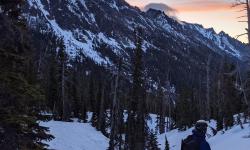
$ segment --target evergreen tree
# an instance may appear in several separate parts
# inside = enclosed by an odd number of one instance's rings
[[[194,118],[193,115],[197,115],[196,109],[194,109],[196,104],[193,101],[192,92],[191,90],[187,88],[183,88],[180,93],[180,95],[177,101],[176,108],[176,120],[177,128],[180,130],[185,130],[188,128],[186,127],[191,127],[195,119],[192,118]],[[196,112],[193,112],[194,111]]]
[[[19,13],[15,10],[20,6],[19,1],[8,1],[0,0],[0,7],[4,9],[4,14],[0,13],[0,40],[0,58],[1,62],[0,67],[0,127],[1,130],[0,135],[0,149],[7,150],[18,149],[22,150],[31,149],[44,149],[45,144],[40,141],[52,138],[52,136],[46,134],[47,128],[39,126],[37,120],[41,117],[40,113],[41,104],[44,103],[44,94],[36,80],[36,76],[33,71],[35,66],[31,66],[33,63],[34,50],[29,42],[28,32],[24,26],[20,26],[20,20],[18,19]],[[25,22],[21,23],[25,25]]]
[[[106,121],[107,116],[105,104],[105,87],[106,89],[105,81],[102,82],[104,82],[100,89],[101,95],[100,99],[97,100],[100,101],[99,113],[98,120],[98,124],[97,129],[101,131],[105,136],[106,134],[106,125],[107,125],[106,123],[107,119]]]
[[[160,150],[160,148],[158,148],[158,144],[159,146],[157,139],[157,134],[152,131],[151,131],[148,136],[148,140],[146,141],[148,141],[147,146],[146,145],[147,150]]]
[[[224,126],[223,123],[223,119],[220,114],[217,119],[215,120],[217,120],[217,124],[216,129],[218,131],[222,130]]]
[[[57,113],[57,107],[59,107],[57,102],[59,99],[59,81],[57,77],[58,70],[57,65],[58,67],[57,56],[56,49],[50,49],[48,61],[49,66],[48,71],[49,72],[48,75],[47,83],[46,87],[48,87],[44,90],[46,90],[47,105],[53,113],[55,116]],[[56,119],[56,116],[55,117]]]
[[[92,126],[97,128],[97,130],[101,130],[98,128],[99,119],[100,111],[101,104],[102,92],[102,84],[100,80],[99,81],[97,95],[95,101],[94,99],[95,104],[94,105],[93,114],[91,120],[91,122]]]
[[[236,110],[237,108],[235,107],[239,107],[240,101],[239,97],[238,96],[237,91],[235,87],[235,66],[232,64],[226,61],[224,67],[224,72],[223,91],[223,95],[225,96],[224,101],[224,123],[226,130],[234,125],[234,119],[233,115],[238,112]]]
[[[161,134],[165,132],[165,125],[166,109],[167,105],[166,104],[166,100],[164,96],[162,87],[160,85],[158,88],[158,98],[160,102],[159,105],[159,116],[157,117],[158,123],[157,125],[159,129],[159,133]]]
[[[144,150],[145,148],[146,141],[145,137],[147,137],[147,129],[146,118],[147,116],[145,108],[146,108],[145,100],[145,93],[143,77],[142,55],[142,42],[141,33],[143,32],[139,28],[136,32],[136,46],[134,63],[133,76],[133,85],[130,102],[129,101],[128,116],[127,124],[126,139],[126,148],[129,149]]]
[[[88,100],[90,104],[90,110],[93,112],[95,109],[95,100],[94,85],[94,80],[92,72],[90,75],[88,93]]]
[[[242,108],[243,108],[244,115],[245,117],[244,122],[247,122],[247,118],[250,118],[250,90],[247,89],[250,89],[250,71],[249,71],[245,74],[247,74],[246,77],[245,81],[243,83],[242,89],[244,101]]]
[[[59,105],[57,106],[62,106],[58,108],[59,112],[59,116],[60,116],[62,120],[68,121],[70,116],[71,111],[70,113],[69,102],[67,92],[66,93],[68,86],[67,81],[68,75],[67,77],[68,70],[67,66],[68,62],[68,56],[65,50],[65,46],[63,42],[63,39],[60,39],[59,43],[58,56],[58,67],[59,89],[59,96],[60,98],[58,103]]]
[[[4,14],[8,16],[10,18],[15,20],[19,20],[20,15],[21,11],[21,7],[24,1],[25,0],[0,0],[0,5],[2,9]]]
[[[119,61],[117,72],[115,76],[114,87],[113,99],[112,103],[111,118],[111,130],[110,137],[109,146],[108,150],[117,150],[121,149],[121,145],[123,145],[122,140],[121,126],[123,125],[123,109],[121,109],[121,104],[119,92],[119,85],[122,68],[122,61],[120,58]]]
[[[165,135],[165,146],[164,150],[170,150],[169,143],[167,137]]]
[[[73,107],[74,117],[75,117],[79,118],[80,116],[79,117],[80,111],[80,105],[81,107],[80,102],[80,88],[79,90],[81,82],[80,81],[81,76],[80,71],[81,68],[79,67],[80,65],[80,56],[78,56],[80,55],[76,56],[72,66],[72,81],[71,88],[72,92],[71,92],[73,103],[74,109]]]
[[[80,50],[79,55],[80,60],[79,65],[79,70],[78,68],[79,73],[79,76],[77,77],[81,78],[79,80],[79,86],[80,100],[79,105],[80,105],[79,109],[80,113],[80,118],[85,122],[87,122],[87,101],[86,103],[87,98],[86,93],[87,89],[86,85],[87,81],[86,78],[86,74],[83,64],[84,64],[83,60],[84,61],[83,57],[84,57],[82,53],[81,52]]]
[[[216,117],[217,123],[216,130],[218,131],[223,130],[224,126],[224,122],[223,120],[224,116],[223,107],[224,99],[225,97],[223,91],[223,85],[224,77],[223,73],[224,73],[223,69],[224,61],[223,63],[224,59],[223,61],[222,59],[219,72],[218,77],[217,86],[216,84],[217,88],[216,86],[217,92],[216,91],[217,98],[216,96],[217,101],[216,102],[215,107],[217,110]]]

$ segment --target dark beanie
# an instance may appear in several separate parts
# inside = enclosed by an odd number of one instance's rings
[[[207,131],[208,124],[207,123],[205,120],[200,120],[196,122],[195,127],[195,128],[197,131],[205,134]]]

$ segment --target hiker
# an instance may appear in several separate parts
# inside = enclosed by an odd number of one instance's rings
[[[205,120],[198,120],[195,125],[195,129],[191,132],[193,132],[193,134],[188,136],[186,139],[182,140],[181,149],[182,150],[211,150],[211,149],[208,143],[205,138],[206,138],[206,134],[208,125]]]

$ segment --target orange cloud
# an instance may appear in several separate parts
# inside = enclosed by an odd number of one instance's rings
[[[195,12],[200,11],[198,12],[202,11],[205,12],[212,11],[227,10],[232,9],[232,5],[231,3],[221,2],[214,3],[210,2],[202,2],[200,3],[195,3],[197,4],[192,3],[188,3],[180,5],[175,6],[175,10],[176,9],[180,12]]]

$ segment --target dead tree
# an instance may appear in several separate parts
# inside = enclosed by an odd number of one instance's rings
[[[238,18],[238,19],[242,19],[242,18],[246,20],[240,20],[239,22],[247,23],[248,25],[246,29],[245,28],[246,32],[247,33],[243,33],[241,34],[236,36],[237,39],[242,36],[247,35],[248,37],[248,45],[250,45],[250,30],[249,32],[250,26],[250,4],[249,0],[234,0],[236,1],[233,5],[232,7],[236,8],[235,7],[243,8],[237,12],[244,12],[247,14],[239,17]]]

